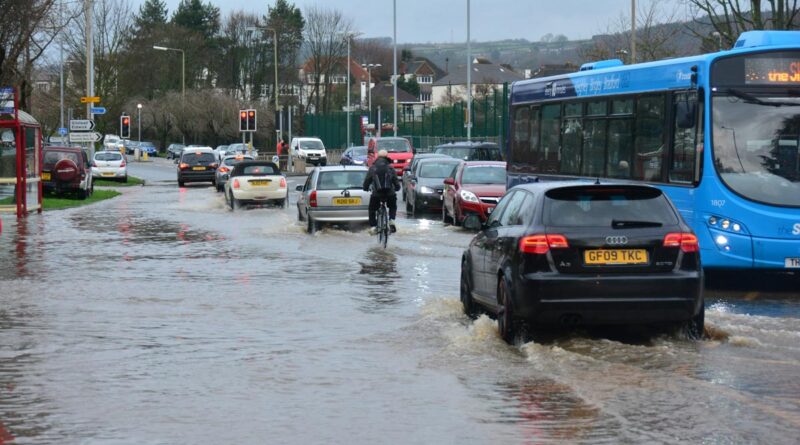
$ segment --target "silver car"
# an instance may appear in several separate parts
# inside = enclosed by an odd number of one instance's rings
[[[307,229],[309,233],[314,233],[322,223],[368,223],[368,209],[370,193],[362,190],[363,182],[366,177],[368,169],[362,166],[326,166],[315,168],[309,175],[305,184],[297,186],[297,191],[302,192],[297,203],[299,221],[307,221]]]
[[[92,177],[96,179],[105,179],[118,180],[126,183],[128,178],[125,156],[116,151],[97,151],[94,156],[91,169]]]
[[[255,160],[252,156],[244,155],[238,155],[234,156],[226,156],[222,161],[215,173],[215,179],[216,189],[218,192],[222,192],[233,168],[239,162],[247,160]]]

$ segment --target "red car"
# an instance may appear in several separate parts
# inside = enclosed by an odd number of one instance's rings
[[[414,155],[414,150],[408,139],[400,137],[382,137],[378,138],[370,138],[368,142],[368,152],[367,165],[371,166],[374,161],[377,157],[377,153],[381,150],[387,150],[389,157],[398,176],[402,176],[404,168],[409,165]]]
[[[488,217],[506,191],[506,163],[495,161],[470,161],[461,163],[450,178],[445,179],[444,183],[442,219],[446,223],[451,221],[456,225],[461,225],[468,216],[476,216],[482,221],[486,221]]]
[[[89,159],[85,151],[78,147],[43,147],[43,161],[41,177],[43,190],[60,194],[68,192],[76,192],[80,199],[85,199],[92,194],[94,186]]]

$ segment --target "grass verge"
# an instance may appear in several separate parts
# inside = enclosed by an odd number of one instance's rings
[[[78,199],[77,197],[55,196],[48,194],[44,195],[43,204],[44,210],[62,209],[87,205],[97,202],[113,198],[120,195],[120,192],[112,190],[95,190],[90,197],[83,200]]]
[[[106,179],[94,179],[94,186],[113,187],[127,187],[137,185],[141,185],[145,182],[141,179],[133,176],[128,176],[127,182],[123,182]]]

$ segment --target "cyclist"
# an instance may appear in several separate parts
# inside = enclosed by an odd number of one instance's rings
[[[396,232],[395,218],[397,211],[397,201],[396,192],[400,190],[400,184],[396,173],[388,157],[388,152],[385,150],[380,150],[376,160],[370,168],[363,184],[363,191],[372,191],[369,206],[369,217],[370,233],[373,235],[377,233],[377,219],[376,214],[381,202],[385,201],[389,210],[389,226],[392,233]]]

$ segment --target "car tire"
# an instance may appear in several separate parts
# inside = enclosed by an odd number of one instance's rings
[[[454,205],[454,213],[452,216],[452,224],[457,227],[458,227],[462,226],[462,222],[458,214],[458,210]]]
[[[446,207],[443,202],[442,207],[442,222],[444,225],[448,225],[447,212]]]
[[[704,314],[705,310],[703,301],[699,312],[689,320],[685,323],[685,329],[686,337],[692,340],[700,340],[704,338]]]
[[[513,344],[517,335],[517,322],[514,315],[514,312],[510,297],[507,283],[505,278],[501,276],[498,282],[497,290],[498,308],[496,316],[499,334],[503,340],[509,344]]]
[[[275,203],[277,207],[281,208],[285,208],[286,206],[286,199],[278,199],[280,200],[275,200]]]
[[[302,212],[301,212],[299,207],[298,206],[297,215],[298,221],[304,221],[303,217],[302,216]]]
[[[469,318],[474,319],[477,313],[476,306],[471,294],[472,287],[470,281],[470,275],[468,269],[468,262],[464,260],[461,266],[460,293],[460,297],[463,307],[464,312]]]
[[[406,212],[408,216],[411,216],[412,211],[412,207],[410,202],[411,201],[407,199],[405,204]]]
[[[307,231],[309,234],[313,234],[317,231],[319,227],[317,223],[309,216],[308,218],[307,216]]]
[[[123,183],[127,183],[128,181],[128,177],[127,175],[123,177],[122,181]]]
[[[183,187],[185,186],[185,182],[184,181],[178,180],[178,183],[179,187]]]

